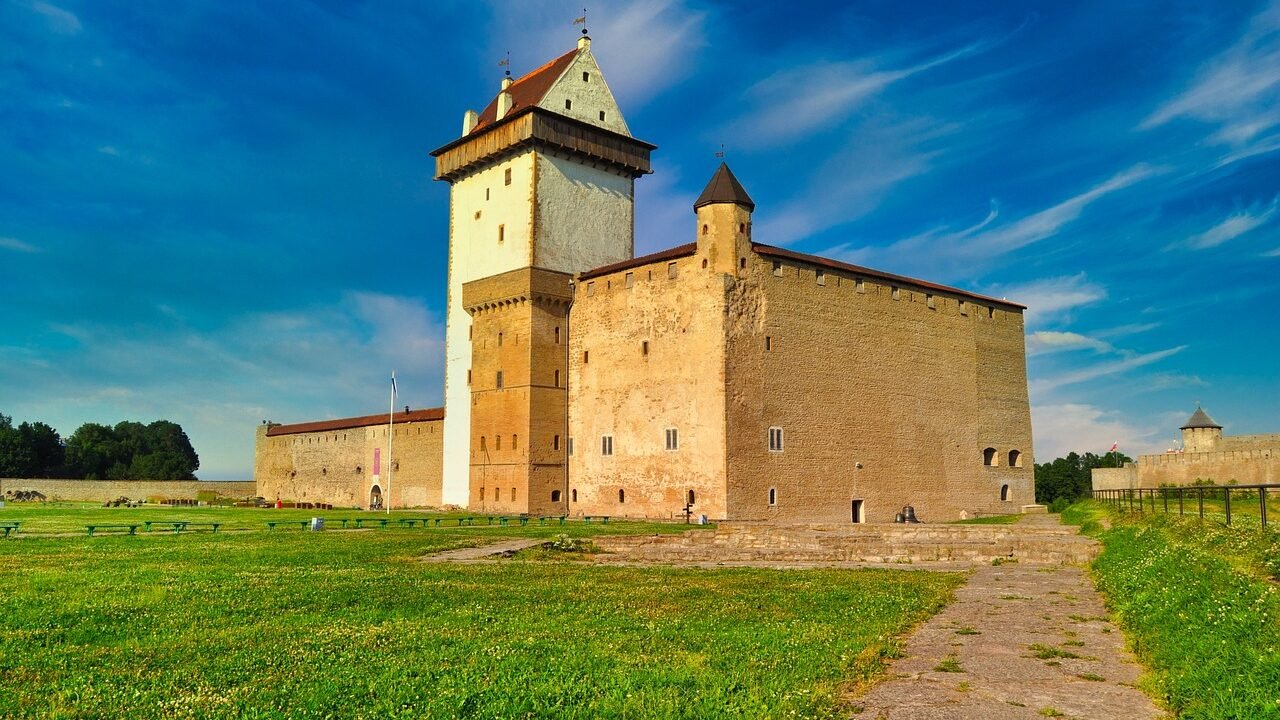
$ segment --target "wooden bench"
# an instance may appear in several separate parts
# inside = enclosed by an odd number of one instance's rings
[[[100,524],[96,525],[87,525],[86,528],[89,537],[93,537],[96,530],[127,530],[128,535],[135,535],[139,524]]]
[[[593,518],[601,520],[602,524],[608,524],[610,516],[584,516],[583,519],[585,524],[590,524],[593,520]]]
[[[289,521],[267,521],[266,524],[270,531],[274,531],[278,525],[298,524],[302,530],[306,530],[310,524],[310,520],[291,520]]]
[[[20,522],[10,522],[6,523],[0,523],[0,530],[3,530],[6,538],[10,535],[11,532],[15,533],[19,532]]]

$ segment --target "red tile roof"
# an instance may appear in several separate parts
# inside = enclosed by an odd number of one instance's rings
[[[538,105],[554,83],[563,73],[579,52],[576,48],[526,74],[515,81],[507,90],[513,100],[509,115],[519,110]],[[497,94],[480,114],[477,124],[470,134],[476,134],[496,121]]]
[[[332,431],[387,424],[388,414],[377,414],[365,416],[283,425],[273,425],[267,431],[267,436],[274,436],[304,433]],[[432,408],[394,413],[394,422],[398,424],[408,422],[439,421],[444,419],[444,408]]]
[[[670,260],[693,255],[696,251],[697,247],[696,243],[690,243],[647,255],[595,268],[584,272],[579,275],[579,280],[584,280],[598,277],[608,274],[666,260]]]
[[[1003,299],[986,296],[955,288],[909,277],[885,272],[830,259],[757,243],[753,243],[753,250],[761,255],[770,256],[794,260],[880,279],[899,282],[920,287],[963,296],[977,300],[1007,307],[1023,310],[1026,306]]]

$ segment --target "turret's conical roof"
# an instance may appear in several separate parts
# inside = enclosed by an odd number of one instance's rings
[[[750,211],[754,210],[755,204],[726,164],[722,162],[714,175],[694,204],[695,211],[705,205],[719,203],[730,203],[742,205]]]
[[[1180,429],[1207,428],[1211,428],[1222,429],[1222,426],[1216,423],[1198,406],[1196,411],[1192,415]]]

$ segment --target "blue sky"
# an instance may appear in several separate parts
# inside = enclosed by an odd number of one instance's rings
[[[716,166],[719,145],[757,203],[756,239],[994,294],[1027,304],[1029,370],[1037,461],[1076,450],[1163,451],[1198,399],[1229,433],[1280,432],[1280,322],[1280,3],[863,3],[833,7],[636,0],[591,5],[592,45],[635,135],[657,144],[653,174],[637,182],[637,252],[688,242],[694,230],[690,205]],[[480,109],[496,91],[506,50],[517,75],[574,46],[576,3],[98,2],[0,0],[0,411],[21,420],[45,420],[67,435],[83,422],[167,418],[185,426],[202,458],[202,479],[250,477],[254,427],[264,418],[285,422],[376,412],[385,407],[388,372],[397,369],[402,403],[423,408],[441,403],[448,190],[432,180],[430,150],[456,137],[464,109]]]

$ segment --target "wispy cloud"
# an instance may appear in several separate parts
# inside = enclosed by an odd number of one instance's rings
[[[1261,255],[1264,257],[1280,257],[1280,248],[1277,248],[1270,251],[1266,252]]]
[[[82,26],[78,17],[73,13],[46,2],[35,0],[28,5],[32,11],[42,16],[51,31],[60,34],[75,34],[81,31]]]
[[[748,105],[745,116],[730,127],[729,132],[740,145],[762,147],[773,146],[809,136],[816,128],[837,126],[862,104],[895,83],[930,69],[975,53],[986,47],[986,43],[975,43],[908,67],[893,69],[878,69],[884,62],[878,59],[864,59],[840,61],[822,61],[778,71],[749,88],[746,94]]]
[[[1027,351],[1029,355],[1038,355],[1080,349],[1091,349],[1098,352],[1107,352],[1113,349],[1111,345],[1104,341],[1075,332],[1059,331],[1038,331],[1029,334],[1026,339]]]
[[[986,294],[998,297],[1004,297],[1027,306],[1025,321],[1028,328],[1039,327],[1051,322],[1061,322],[1069,319],[1071,312],[1077,308],[1095,303],[1107,297],[1107,291],[1102,285],[1088,280],[1086,273],[1082,272],[1074,275],[1045,278],[1018,284],[991,286],[985,290]]]
[[[11,237],[0,237],[0,249],[12,250],[17,252],[32,253],[39,252],[38,248],[30,244]]]
[[[1188,238],[1182,242],[1170,247],[1185,247],[1198,250],[1212,248],[1241,236],[1267,223],[1276,212],[1280,197],[1264,209],[1253,208],[1232,214],[1209,229]]]
[[[117,147],[110,145],[105,145],[97,148],[97,152],[111,156],[120,156],[121,154]]]
[[[1035,452],[1037,461],[1046,462],[1074,451],[1079,453],[1092,452],[1099,454],[1107,452],[1113,443],[1118,443],[1121,451],[1132,456],[1158,451],[1160,428],[1132,422],[1119,413],[1088,404],[1074,403],[1032,404],[1032,420],[1035,433]]]
[[[1215,129],[1207,138],[1208,142],[1230,146],[1234,151],[1229,157],[1237,159],[1280,148],[1280,134],[1275,133],[1280,126],[1280,2],[1273,1],[1250,20],[1244,32],[1233,45],[1203,65],[1190,85],[1176,96],[1161,105],[1140,124],[1141,129],[1151,129],[1181,118],[1188,118],[1213,125]]]
[[[1036,378],[1028,384],[1032,395],[1041,394],[1064,386],[1077,384],[1113,375],[1124,373],[1165,359],[1186,349],[1186,344],[1176,347],[1140,354],[1129,354],[1128,356],[1075,369],[1055,375]]]

